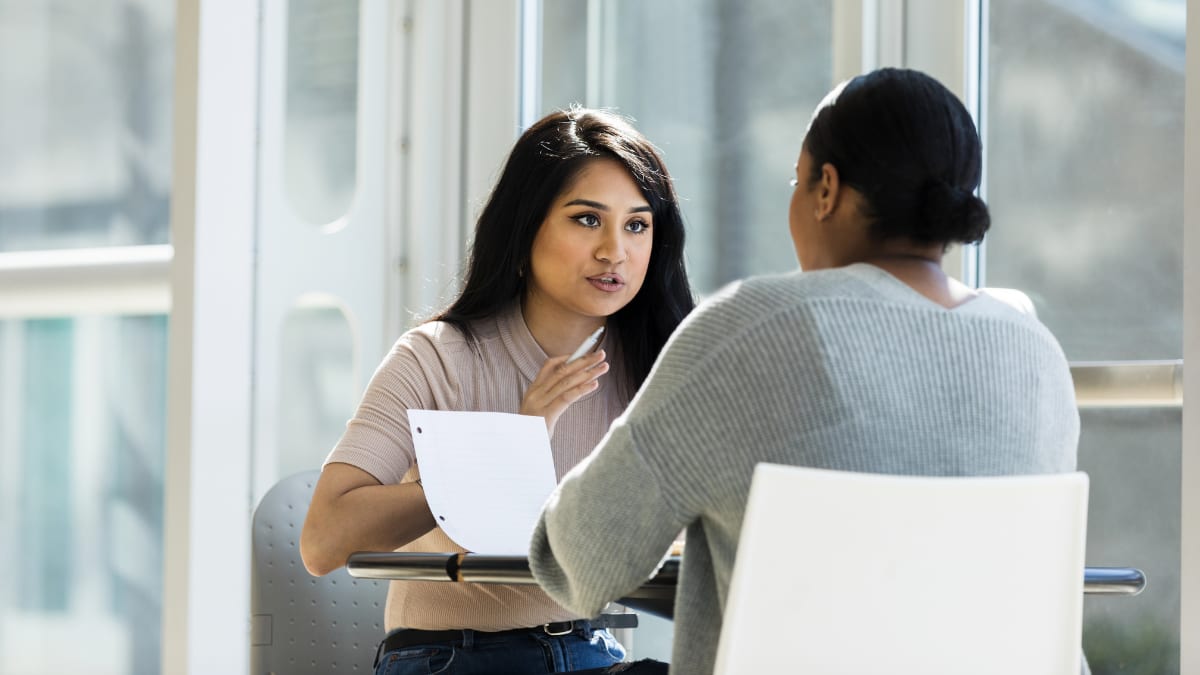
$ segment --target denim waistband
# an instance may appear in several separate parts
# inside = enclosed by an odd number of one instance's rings
[[[475,642],[509,638],[521,635],[538,635],[550,637],[564,637],[575,635],[589,639],[594,629],[599,629],[587,620],[570,621],[549,623],[538,626],[497,631],[479,631],[471,629],[439,630],[400,629],[393,632],[383,639],[377,650],[375,661],[376,667],[383,654],[411,646],[444,643],[460,644],[469,647]]]

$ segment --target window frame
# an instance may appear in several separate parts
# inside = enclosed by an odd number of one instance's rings
[[[1181,628],[1181,673],[1200,672],[1200,377],[1184,378],[1184,398],[1198,404],[1183,407],[1183,440],[1181,450]],[[1200,364],[1200,262],[1200,195],[1200,190],[1186,190],[1184,208],[1184,360]],[[1200,47],[1186,51],[1185,81],[1186,97],[1184,185],[1200,185]],[[1197,3],[1189,2],[1190,10],[1187,17],[1186,42],[1193,46],[1200,45],[1200,13]]]
[[[0,319],[26,319],[69,316],[85,314],[167,314],[170,309],[169,272],[174,249],[169,245],[124,246],[9,252],[0,253]]]
[[[251,444],[253,303],[248,288],[253,288],[257,125],[259,4],[181,0],[177,5],[171,208],[171,237],[174,253],[171,270],[172,309],[168,329],[167,459],[165,483],[162,672],[246,672],[250,651],[244,624],[249,611],[249,536],[230,537],[229,532],[245,532],[248,524]]]

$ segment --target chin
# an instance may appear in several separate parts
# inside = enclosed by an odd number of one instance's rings
[[[600,303],[588,308],[581,308],[581,314],[598,318],[606,318],[611,316],[619,311],[629,304],[629,300],[619,301],[615,301]]]

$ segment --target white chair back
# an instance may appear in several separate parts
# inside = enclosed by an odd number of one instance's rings
[[[761,464],[755,470],[725,610],[716,673],[821,673],[825,675],[877,673],[935,675],[1073,675],[1080,672],[1083,583],[1088,485],[1087,474],[989,477],[922,477],[879,475]]]
[[[386,582],[351,578],[343,568],[322,577],[313,577],[304,568],[299,551],[299,537],[319,472],[307,471],[284,478],[269,490],[255,510],[252,529],[251,627],[251,675],[285,675],[343,673],[371,674],[377,644],[384,636],[383,620],[387,589]]]

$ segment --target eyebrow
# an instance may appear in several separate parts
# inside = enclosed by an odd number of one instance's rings
[[[606,212],[610,210],[608,206],[602,203],[581,198],[577,198],[565,203],[564,207],[579,205],[585,206]],[[648,205],[631,208],[628,213],[652,212],[652,208]]]

